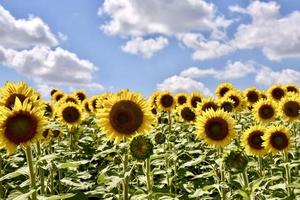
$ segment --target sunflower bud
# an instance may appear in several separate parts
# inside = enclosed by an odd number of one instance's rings
[[[235,174],[243,172],[246,168],[248,163],[248,159],[246,155],[243,153],[239,151],[232,151],[224,158],[225,166],[226,170],[233,174]]]
[[[153,153],[153,144],[152,144],[150,139],[145,136],[141,135],[139,135],[134,138],[133,139],[130,144],[130,149],[132,156],[138,160],[144,160],[150,157]]]
[[[166,138],[165,134],[161,132],[157,133],[155,136],[155,140],[156,144],[163,144],[165,142]]]

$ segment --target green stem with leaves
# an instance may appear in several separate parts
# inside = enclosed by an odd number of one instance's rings
[[[223,186],[223,185],[225,181],[225,172],[224,170],[222,158],[223,150],[222,148],[219,148],[219,152],[218,152],[219,154],[220,164],[219,168],[220,166],[220,182],[221,198],[222,200],[226,200],[226,192]]]
[[[248,188],[249,184],[248,174],[247,173],[247,169],[245,169],[242,173],[242,175],[244,183],[245,188]]]
[[[40,165],[38,168],[40,178],[41,190],[40,192],[42,195],[45,194],[45,182],[44,171],[42,167]],[[38,158],[41,158],[42,153],[41,152],[41,146],[39,141],[37,141],[37,154]]]
[[[263,164],[262,157],[260,156],[258,157],[258,161],[259,175],[262,176],[263,176]]]
[[[123,200],[129,200],[129,176],[127,172],[128,168],[128,162],[129,158],[128,153],[126,148],[126,152],[124,153],[123,164]],[[124,139],[125,144],[126,143],[126,139]]]
[[[32,153],[31,146],[27,146],[26,149],[26,155],[27,163],[29,168],[30,176],[31,185],[31,189],[35,191],[32,194],[32,200],[37,200],[36,186],[36,182],[34,169],[33,164]]]
[[[148,200],[152,200],[152,186],[151,173],[150,158],[147,158],[145,162],[146,164],[146,172],[147,182],[147,186]]]
[[[288,160],[288,154],[289,153],[285,152],[283,154],[284,161],[285,163],[284,162],[286,177],[286,184],[288,196],[291,197],[293,193],[293,191],[289,186],[291,183],[291,176]]]
[[[0,199],[4,198],[4,190],[3,185],[1,180],[0,182]],[[2,176],[2,171],[3,161],[1,157],[0,158],[0,179]]]

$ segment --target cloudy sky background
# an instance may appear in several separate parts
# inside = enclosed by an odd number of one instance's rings
[[[53,0],[49,1],[43,0],[0,0],[0,83],[2,87],[6,80],[15,81],[26,81],[46,96],[52,86],[62,88],[67,92],[77,89],[85,89],[91,95],[106,91],[115,91],[124,88],[143,92],[146,96],[157,89],[170,90],[174,92],[185,91],[199,91],[206,95],[211,95],[218,84],[222,82],[231,82],[241,90],[253,85],[263,90],[273,83],[293,83],[300,86],[300,0],[256,1],[238,0],[234,1],[202,0],[107,0],[101,1],[97,0]]]

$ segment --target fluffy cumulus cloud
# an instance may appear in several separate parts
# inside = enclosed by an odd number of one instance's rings
[[[157,85],[157,89],[162,90],[170,91],[175,93],[182,92],[190,93],[191,92],[200,92],[206,96],[211,96],[212,94],[208,88],[204,86],[204,84],[200,82],[198,82],[190,78],[183,77],[175,75],[166,79],[161,83]]]
[[[247,24],[241,24],[238,28],[233,42],[236,47],[240,49],[244,49],[261,48],[264,54],[268,59],[273,60],[280,60],[284,58],[300,57],[300,25],[300,11],[294,11],[286,16],[282,16],[280,12],[280,5],[275,2],[266,2],[254,1],[246,8],[242,8],[238,6],[234,6],[230,7],[230,11],[237,12],[249,15],[252,19],[251,23]]]
[[[159,51],[168,45],[168,39],[165,38],[160,36],[161,37],[146,39],[145,40],[141,37],[138,37],[134,38],[126,43],[125,45],[121,47],[123,51],[131,54],[140,55],[144,57],[145,58],[150,58],[154,55],[153,54]]]
[[[47,24],[37,17],[30,17],[27,19],[16,19],[5,9],[0,5],[0,44],[7,48],[27,48],[32,47],[36,45],[41,45],[54,46],[58,44],[58,41],[55,35],[51,31]]]
[[[146,1],[134,0],[105,0],[99,10],[99,15],[105,18],[106,16],[106,22],[100,26],[101,30],[110,35],[138,37],[150,36],[154,34],[160,34],[166,36],[177,36],[183,34],[202,31],[208,31],[212,32],[212,36],[219,38],[223,30],[230,25],[233,21],[225,19],[222,15],[217,14],[217,9],[214,4],[201,0],[183,0],[179,1],[175,0],[164,1],[158,0],[150,0]],[[133,41],[128,41],[125,47],[129,44],[136,43],[136,39]],[[207,48],[218,45],[213,43],[209,43]],[[226,51],[221,46],[219,51]],[[132,51],[126,51],[124,52],[132,53]],[[143,56],[145,54],[139,53]]]
[[[300,85],[300,71],[295,70],[287,68],[276,71],[275,71],[268,67],[262,67],[258,72],[256,75],[255,80],[258,83],[269,86],[270,85],[278,83],[279,84],[285,84],[292,83],[298,85]]]
[[[215,79],[222,80],[236,79],[244,77],[250,74],[255,73],[256,69],[255,67],[255,63],[251,61],[246,62],[236,61],[234,62],[228,61],[226,67],[223,69],[219,70],[214,68],[210,68],[204,69],[195,67],[191,67],[185,70],[180,73],[180,76],[184,77],[195,78],[200,78],[206,76],[211,76],[215,78]]]
[[[37,85],[38,90],[44,94],[48,91],[51,85],[67,86],[77,88],[104,89],[101,85],[93,82],[92,74],[97,70],[97,67],[89,61],[80,58],[75,54],[59,47],[59,40],[63,41],[67,39],[62,33],[58,33],[58,40],[56,37],[51,31],[47,24],[37,17],[30,17],[27,19],[17,19],[14,17],[0,5],[0,63],[14,69],[19,73],[31,78]]]

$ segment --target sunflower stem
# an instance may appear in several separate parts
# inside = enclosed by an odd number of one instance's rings
[[[26,156],[27,162],[29,169],[30,173],[31,189],[35,190],[34,191],[32,194],[32,200],[37,200],[36,186],[36,182],[34,169],[33,164],[32,153],[31,146],[27,146],[26,149]]]
[[[287,192],[289,197],[291,197],[293,193],[292,189],[288,186],[291,184],[291,175],[288,162],[288,154],[289,153],[285,152],[284,151],[283,156],[285,164],[286,181]]]
[[[62,193],[62,183],[61,185],[62,174],[61,170],[58,169],[58,183],[59,193]]]
[[[1,180],[0,182],[0,199],[4,198],[4,192],[3,189],[4,191],[3,185]],[[1,156],[0,158],[0,179],[2,176],[2,161],[3,163]]]
[[[222,200],[226,200],[226,191],[224,189],[223,185],[225,181],[225,175],[223,165],[222,159],[223,149],[221,148],[219,148],[219,152],[218,152],[219,154],[220,164],[219,168],[220,166],[220,182],[221,198]]]
[[[128,162],[128,154],[127,150],[124,154],[123,165],[123,171],[124,169],[123,174],[123,200],[129,200],[129,175],[127,174]],[[124,139],[125,144],[126,143],[126,139]]]
[[[45,193],[45,184],[44,171],[42,167],[40,165],[38,168],[40,178],[40,182],[41,186],[40,194],[44,195]],[[37,141],[37,154],[38,158],[40,158],[42,154],[41,151],[41,146],[39,141]]]
[[[247,169],[245,169],[242,173],[244,184],[245,188],[248,188],[249,184],[248,174],[247,173]]]
[[[147,182],[147,186],[148,200],[152,200],[152,186],[151,173],[150,158],[147,158],[145,162],[146,162],[146,172]]]
[[[258,158],[258,162],[259,174],[262,178],[263,175],[263,169],[262,158],[260,155]]]

